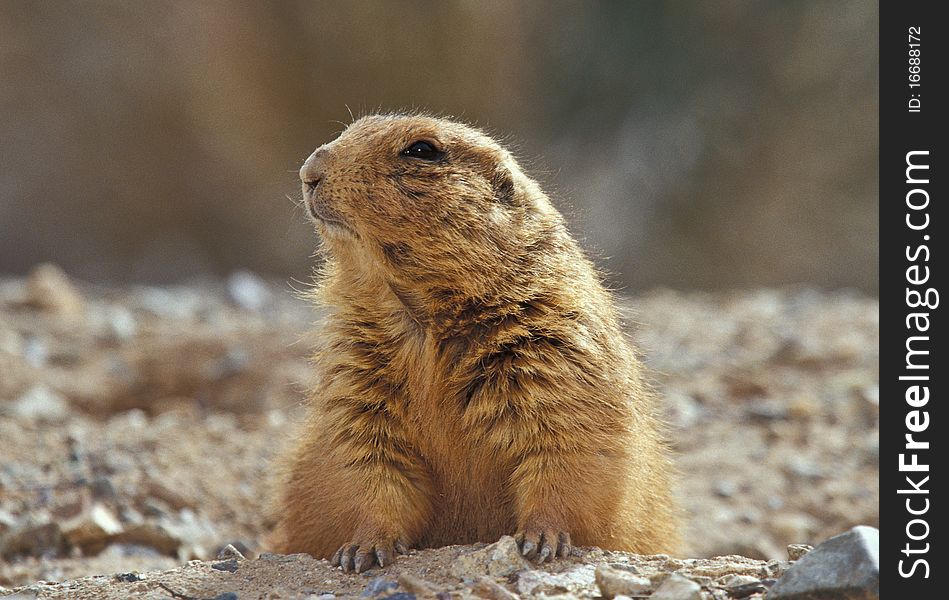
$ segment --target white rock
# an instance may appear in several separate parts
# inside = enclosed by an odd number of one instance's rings
[[[247,310],[259,311],[272,302],[272,294],[266,283],[254,274],[248,271],[241,270],[233,273],[228,277],[227,286],[229,298],[237,305]]]
[[[42,368],[46,366],[49,360],[49,349],[46,343],[41,339],[35,336],[28,335],[23,342],[22,349],[22,355],[30,365],[36,368]]]
[[[0,507],[0,534],[17,527],[19,523],[18,519],[11,513]]]
[[[108,324],[110,333],[118,340],[127,340],[135,336],[137,332],[137,323],[131,312],[121,306],[115,306],[109,311]]]
[[[82,316],[84,312],[84,302],[81,295],[72,284],[66,274],[58,266],[51,264],[40,264],[32,270],[27,281],[27,293],[31,304],[43,310],[70,318],[77,318]]]
[[[22,395],[11,404],[10,411],[14,416],[28,420],[54,422],[60,422],[68,416],[69,410],[69,404],[64,397],[42,384],[37,384]]]
[[[217,557],[219,559],[229,559],[244,560],[245,558],[243,554],[232,544],[228,544],[218,552]]]
[[[633,596],[646,595],[653,589],[653,585],[648,578],[604,565],[595,568],[595,580],[603,597],[609,599],[620,596]]]
[[[698,583],[675,573],[666,578],[655,592],[650,596],[651,600],[703,600],[701,587]]]
[[[553,590],[563,589],[573,592],[588,589],[592,591],[596,580],[596,568],[592,565],[583,565],[558,573],[549,573],[545,571],[535,570],[522,571],[518,576],[517,589],[520,594],[535,594],[542,593],[546,595]]]
[[[506,577],[518,571],[529,568],[529,564],[522,556],[515,540],[510,536],[503,536],[500,540],[482,549],[463,554],[454,560],[450,568],[452,575],[460,579],[468,581],[474,580],[483,575],[488,575],[494,577]]]
[[[85,553],[97,554],[111,542],[113,537],[123,531],[123,526],[113,514],[104,506],[97,503],[85,512],[62,526],[64,536],[71,546],[81,548]]]

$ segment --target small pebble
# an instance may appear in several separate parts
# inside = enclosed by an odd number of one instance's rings
[[[244,560],[245,556],[232,544],[228,544],[218,552],[217,557],[219,559],[229,559]]]
[[[663,581],[663,582],[650,597],[651,600],[703,600],[702,596],[701,587],[698,583],[680,575],[673,573]]]
[[[238,564],[237,559],[233,558],[224,561],[212,564],[211,567],[216,570],[223,571],[232,572],[236,572],[238,569]]]
[[[240,307],[252,311],[259,311],[268,305],[272,300],[272,295],[268,285],[256,275],[248,271],[237,271],[228,276],[227,287],[229,298]]]
[[[654,584],[648,578],[631,573],[625,570],[619,570],[601,564],[595,571],[595,581],[603,597],[608,600],[618,596],[638,596],[645,595],[651,592]]]
[[[789,561],[796,561],[805,555],[813,549],[813,546],[806,544],[789,544],[787,547],[787,552]]]
[[[375,578],[365,587],[359,597],[370,598],[383,594],[398,587],[398,583],[396,581],[380,576]]]
[[[60,422],[68,417],[70,406],[66,399],[61,395],[43,384],[36,384],[12,403],[11,410],[14,416],[25,420],[49,422]]]

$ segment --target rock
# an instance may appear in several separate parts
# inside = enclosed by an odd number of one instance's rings
[[[136,560],[141,559],[146,560],[154,564],[176,564],[171,558],[163,555],[155,549],[147,546],[116,543],[111,543],[98,557],[106,559],[108,561],[118,561],[131,558]]]
[[[450,569],[452,575],[465,581],[472,581],[483,575],[489,575],[493,577],[506,577],[518,571],[529,568],[529,564],[521,554],[516,542],[512,536],[503,536],[500,540],[481,549],[461,555],[452,562]]]
[[[31,586],[31,588],[22,589],[11,595],[4,595],[5,600],[38,600],[40,591],[37,586]],[[0,587],[0,594],[6,594],[7,590],[4,588]]]
[[[216,547],[218,541],[221,537],[213,523],[205,515],[196,513],[188,508],[183,508],[173,518],[161,520],[161,524],[167,533],[179,542],[178,556],[180,560],[199,559],[203,560],[211,557],[212,553],[209,549]]]
[[[37,336],[29,335],[24,338],[22,350],[22,354],[28,364],[38,369],[44,368],[48,364],[50,351],[47,344]]]
[[[595,584],[595,567],[591,565],[582,565],[559,573],[550,573],[539,570],[526,570],[519,573],[517,581],[517,589],[519,593],[535,595],[542,594],[548,596],[566,592],[578,592],[582,590],[592,590]]]
[[[595,580],[602,596],[608,600],[620,595],[629,596],[636,596],[647,595],[654,587],[648,578],[603,565],[596,568],[595,573]]]
[[[125,308],[119,306],[115,306],[110,309],[108,316],[108,321],[109,335],[114,339],[121,341],[126,341],[132,338],[136,335],[138,328],[135,318],[130,311]]]
[[[183,542],[170,532],[161,524],[146,522],[132,527],[117,535],[115,541],[125,544],[146,546],[152,548],[165,555],[176,556],[178,549]]]
[[[817,399],[809,395],[798,395],[788,401],[788,410],[790,418],[801,420],[808,420],[813,418],[819,414],[821,409],[821,404]]]
[[[869,384],[867,385],[860,386],[858,392],[861,398],[868,404],[878,410],[879,408],[880,399],[879,384]]]
[[[733,574],[722,579],[721,585],[727,588],[737,587],[760,582],[759,578],[754,576],[749,575]]]
[[[20,556],[28,556],[41,557],[48,554],[59,554],[67,547],[58,523],[45,523],[43,524],[27,524],[8,533],[0,543],[0,557],[8,559]]]
[[[777,579],[783,576],[786,571],[791,567],[792,563],[788,561],[773,560],[769,560],[761,570],[760,575],[764,578]]]
[[[0,536],[6,532],[15,528],[19,522],[13,514],[0,507]]]
[[[174,320],[183,320],[193,318],[198,311],[194,298],[175,293],[168,289],[153,287],[147,287],[139,290],[139,302],[144,309],[156,316]]]
[[[670,392],[666,397],[664,404],[664,408],[671,424],[678,428],[685,429],[693,426],[699,422],[703,416],[704,412],[700,404],[690,395],[677,392]]]
[[[808,553],[813,550],[813,546],[806,544],[789,544],[787,547],[787,552],[789,561],[794,561],[798,560]]]
[[[267,552],[263,552],[258,555],[258,560],[267,562],[284,563],[292,563],[298,560],[299,554],[292,554],[286,555]]]
[[[811,480],[818,480],[824,478],[827,474],[825,468],[814,461],[801,456],[791,456],[788,461],[787,466],[787,470],[792,474],[798,477]]]
[[[714,491],[716,495],[725,498],[729,498],[735,495],[738,490],[738,486],[734,481],[728,480],[718,480],[714,486]]]
[[[398,575],[397,580],[399,586],[410,593],[421,596],[435,596],[438,592],[438,588],[433,584],[407,572]]]
[[[858,526],[844,533],[824,541],[794,563],[772,588],[768,596],[769,600],[792,599],[808,600],[835,599],[879,599],[879,531],[874,527]]]
[[[84,303],[81,295],[72,284],[64,272],[57,266],[49,263],[39,265],[32,270],[27,281],[27,300],[29,304],[40,309],[68,318],[78,318],[82,316],[84,311]]]
[[[768,582],[773,583],[774,580],[767,580],[763,581],[756,581],[728,587],[728,593],[733,598],[745,598],[753,595],[766,593],[768,589]]]
[[[219,562],[211,564],[211,568],[216,570],[230,572],[236,572],[238,569],[238,562],[236,558],[232,558]]]
[[[205,366],[205,373],[211,380],[217,380],[240,374],[246,370],[251,361],[251,357],[250,353],[242,348],[228,348],[223,354],[215,360],[208,362]]]
[[[382,576],[380,576],[373,579],[363,590],[360,595],[360,597],[367,598],[371,598],[385,593],[398,587],[398,583],[395,581]]]
[[[142,512],[147,518],[162,519],[166,519],[169,512],[169,508],[165,502],[160,499],[150,497],[146,497],[140,502]]]
[[[784,401],[774,399],[772,400],[762,400],[749,405],[746,410],[751,417],[760,421],[777,421],[789,418],[789,411]]]
[[[634,574],[641,574],[640,569],[636,566],[631,564],[620,562],[609,562],[606,566],[623,571]]]
[[[683,576],[673,573],[667,577],[650,597],[651,600],[703,600],[701,586],[697,583]]]
[[[117,493],[115,487],[112,482],[108,477],[96,477],[90,484],[90,490],[94,498],[105,500],[115,500],[117,497]]]
[[[109,509],[102,505],[97,503],[87,511],[72,519],[62,526],[64,537],[70,546],[81,549],[84,555],[95,555],[102,551],[123,529],[122,525]]]
[[[145,495],[161,500],[174,510],[179,511],[186,508],[193,509],[197,507],[198,503],[186,497],[179,492],[155,480],[149,480],[145,485]]]
[[[245,556],[232,544],[228,544],[218,552],[217,557],[219,559],[229,559],[244,560]]]
[[[12,415],[18,418],[30,421],[55,422],[62,422],[69,414],[69,404],[66,399],[43,384],[36,384],[12,403],[8,409]]]
[[[259,311],[272,302],[272,294],[267,284],[254,274],[248,271],[241,270],[231,274],[227,281],[227,289],[229,298],[239,307],[252,311]]]
[[[486,576],[481,576],[476,581],[471,590],[475,595],[492,600],[517,600],[518,596],[507,589],[491,578]]]

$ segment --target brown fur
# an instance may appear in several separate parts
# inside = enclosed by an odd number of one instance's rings
[[[320,378],[301,437],[285,459],[271,548],[281,552],[306,552],[358,570],[390,561],[395,550],[487,541],[515,532],[526,554],[542,559],[568,551],[570,543],[643,553],[668,551],[676,545],[677,518],[669,487],[670,459],[661,437],[653,399],[642,383],[638,360],[621,331],[611,297],[540,187],[522,172],[510,154],[482,132],[456,122],[420,116],[385,115],[360,118],[332,142],[318,149],[301,171],[305,195],[323,239],[326,262],[315,297],[329,310],[314,363]],[[429,141],[446,155],[429,162],[400,154],[416,140]]]

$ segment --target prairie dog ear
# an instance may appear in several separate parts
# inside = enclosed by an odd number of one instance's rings
[[[492,185],[495,201],[503,205],[511,206],[515,205],[515,193],[513,176],[508,168],[504,164],[499,164],[496,169],[492,179]]]

